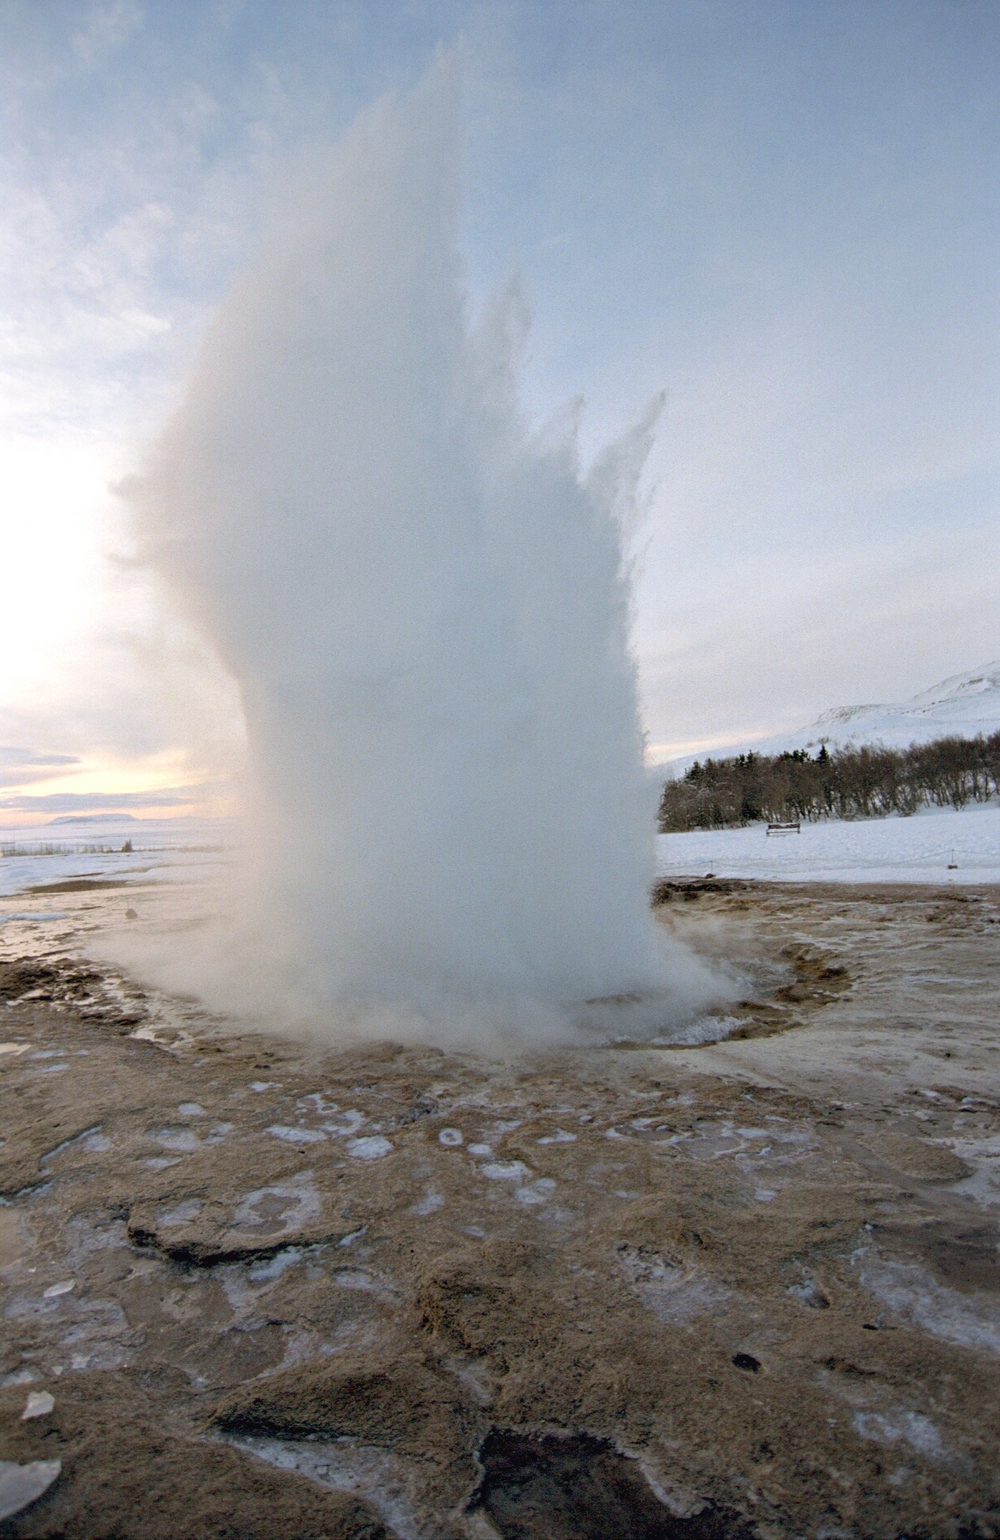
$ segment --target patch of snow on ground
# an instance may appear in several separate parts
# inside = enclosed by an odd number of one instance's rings
[[[192,877],[217,873],[240,836],[234,820],[182,817],[171,819],[134,819],[124,826],[112,819],[90,821],[85,824],[59,823],[0,830],[0,899],[33,887],[84,879],[130,881],[190,881]],[[11,913],[0,916],[0,921],[19,917]],[[121,849],[126,840],[134,847],[129,852]]]
[[[935,1280],[919,1265],[865,1255],[860,1260],[861,1283],[904,1320],[931,1334],[974,1351],[1000,1358],[1000,1312],[993,1298],[985,1293],[967,1297]]]
[[[768,836],[763,821],[744,828],[664,834],[657,837],[658,876],[740,877],[768,881],[912,882],[941,884],[1000,883],[1000,807],[979,805],[962,811],[938,810],[907,818],[802,823],[800,834]]]

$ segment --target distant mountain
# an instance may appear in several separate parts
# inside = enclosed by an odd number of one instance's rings
[[[134,823],[138,821],[133,815],[125,813],[114,813],[106,814],[99,813],[83,815],[62,815],[48,820],[46,826],[59,825],[73,825],[98,823],[111,824]]]
[[[815,753],[823,743],[830,749],[874,743],[899,749],[945,736],[973,737],[1000,731],[1000,660],[949,678],[900,704],[868,704],[835,708],[822,713],[815,722],[799,730],[684,757],[657,767],[657,771],[679,774],[697,760],[725,758],[749,750],[769,755],[803,748]]]

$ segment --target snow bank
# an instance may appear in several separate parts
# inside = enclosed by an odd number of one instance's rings
[[[801,834],[768,836],[763,822],[740,829],[671,833],[658,836],[658,874],[664,877],[712,873],[719,877],[741,877],[772,881],[910,882],[944,884],[1000,883],[1000,808],[977,806],[959,812],[933,810],[914,817],[802,824]]]

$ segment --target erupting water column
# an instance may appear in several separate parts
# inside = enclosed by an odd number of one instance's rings
[[[408,101],[382,100],[363,115],[309,186],[212,323],[184,404],[159,445],[136,499],[148,549],[241,686],[250,752],[252,859],[243,875],[241,973],[294,990],[301,1010],[495,1013],[512,1018],[531,1001],[544,1008],[646,986],[655,978],[647,909],[652,849],[619,522],[650,443],[653,415],[580,482],[572,428],[529,441],[516,405],[514,367],[525,324],[516,287],[469,333],[458,247],[460,113],[456,69],[443,61]]]

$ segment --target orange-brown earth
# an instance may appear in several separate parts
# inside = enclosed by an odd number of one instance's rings
[[[138,1540],[208,1537],[650,1537],[890,1540],[999,1535],[1000,1187],[1000,914],[997,891],[699,883],[672,887],[657,916],[705,955],[756,960],[775,980],[769,996],[738,1006],[736,1036],[705,1048],[552,1050],[507,1061],[384,1044],[324,1050],[208,1023],[152,1031],[150,998],[106,970],[54,955],[0,959],[0,1105],[2,1112],[0,1460],[59,1471],[41,1497],[0,1525],[0,1536]]]

